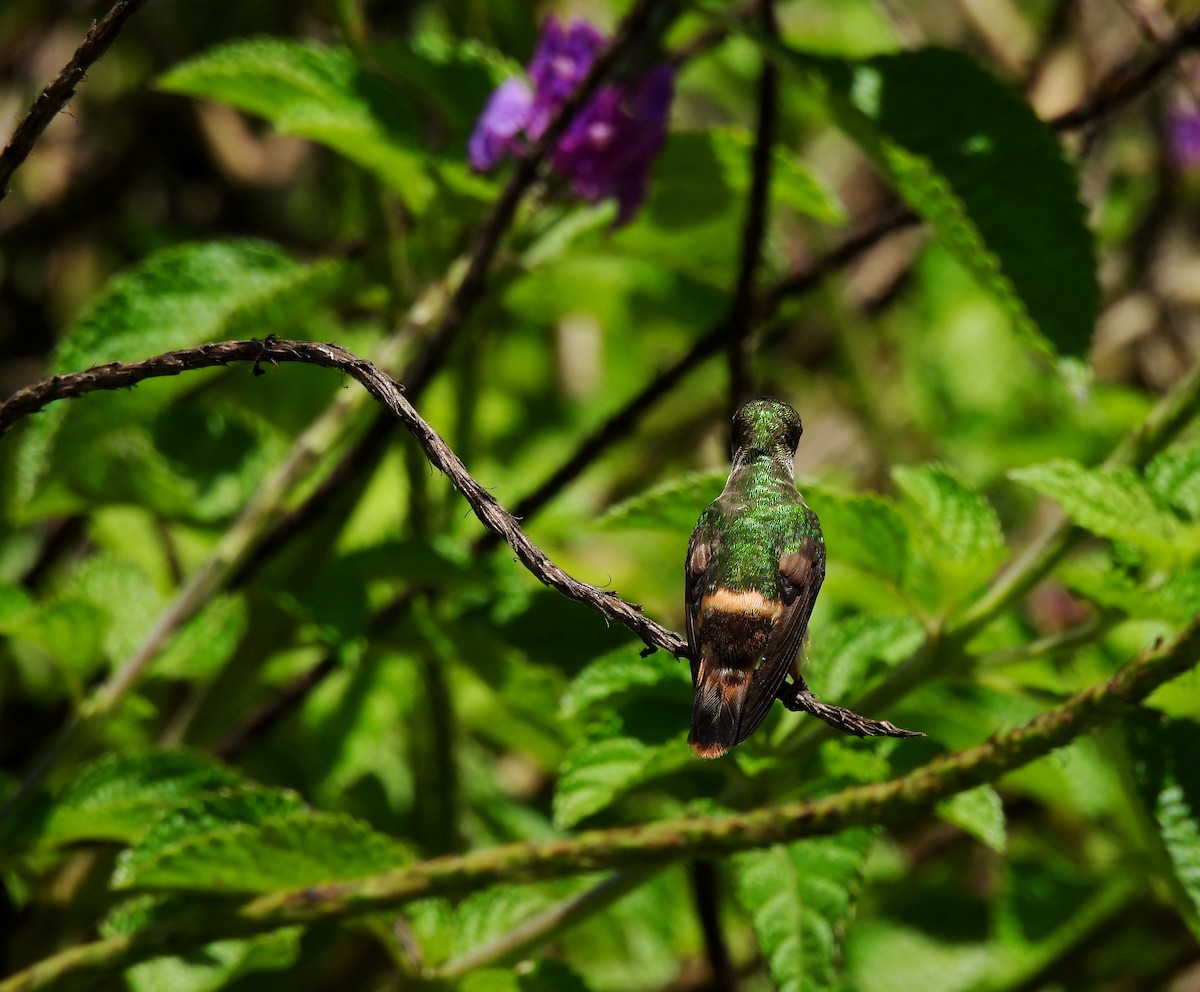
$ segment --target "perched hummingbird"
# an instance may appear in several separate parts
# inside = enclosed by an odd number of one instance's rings
[[[687,636],[695,691],[688,744],[700,758],[717,758],[747,738],[764,719],[795,661],[825,573],[825,548],[818,517],[805,503],[794,483],[794,457],[802,431],[801,419],[789,405],[773,398],[760,398],[744,404],[733,418],[732,469],[722,494],[702,512],[690,541],[686,565]],[[806,687],[797,670],[793,670],[796,692]]]

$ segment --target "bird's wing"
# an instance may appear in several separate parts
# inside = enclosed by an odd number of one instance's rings
[[[712,529],[707,521],[707,511],[702,516],[690,539],[685,569],[686,631],[693,683],[695,686],[700,662],[699,628],[700,624],[700,605],[703,594],[704,574],[712,557],[713,549],[711,533]]]
[[[774,625],[761,662],[754,672],[738,727],[737,744],[746,739],[765,718],[801,645],[825,573],[825,549],[819,533],[807,534],[796,551],[782,553],[779,560],[779,570],[782,581],[784,611]]]

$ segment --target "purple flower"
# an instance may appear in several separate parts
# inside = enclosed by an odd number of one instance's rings
[[[595,28],[585,22],[575,21],[565,31],[554,16],[545,21],[539,44],[528,69],[535,91],[534,105],[527,132],[530,139],[536,141],[541,137],[552,118],[587,74],[597,54],[605,44],[605,39]]]
[[[521,153],[517,137],[528,125],[533,106],[533,96],[524,80],[514,77],[504,81],[492,94],[468,143],[468,157],[472,168],[478,171],[486,171],[492,168],[506,155]]]
[[[668,64],[654,66],[638,79],[611,83],[600,88],[575,117],[551,154],[551,168],[570,183],[573,193],[590,203],[614,196],[619,208],[614,227],[628,222],[646,197],[650,167],[664,143],[675,74]],[[525,141],[537,141],[591,67],[605,40],[597,30],[583,22],[574,22],[565,29],[553,18],[548,19],[528,71],[533,89],[517,78],[507,80],[492,94],[469,141],[468,152],[472,167],[480,171],[488,170],[506,156],[522,154]]]
[[[1170,114],[1168,120],[1168,141],[1172,159],[1180,169],[1189,170],[1200,166],[1200,108],[1177,105]]]
[[[603,86],[572,123],[556,147],[552,159],[554,169],[570,180],[572,188],[580,198],[593,203],[610,196],[616,197],[619,207],[615,227],[627,223],[645,199],[650,167],[663,145],[674,82],[672,67],[664,64],[652,68],[630,92],[622,85]]]

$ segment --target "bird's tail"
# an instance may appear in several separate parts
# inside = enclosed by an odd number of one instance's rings
[[[717,758],[726,753],[737,741],[741,711],[750,684],[752,672],[736,668],[716,667],[702,662],[698,670],[688,742],[695,754],[702,758]]]

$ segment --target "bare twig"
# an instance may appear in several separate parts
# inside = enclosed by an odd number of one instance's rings
[[[753,389],[748,367],[749,357],[749,335],[754,322],[755,285],[768,224],[772,158],[777,127],[778,69],[772,59],[763,57],[759,83],[756,134],[751,156],[752,176],[744,223],[740,266],[726,324],[727,335],[726,350],[730,381],[730,417],[751,395]],[[778,39],[778,29],[773,0],[759,0],[757,19],[766,37]]]
[[[359,880],[321,884],[257,897],[223,914],[202,913],[119,937],[76,946],[44,960],[0,982],[0,992],[38,992],[81,985],[161,954],[179,954],[217,940],[322,920],[343,919],[395,909],[416,899],[475,891],[497,883],[516,884],[606,870],[658,865],[694,857],[721,856],[807,837],[834,834],[851,827],[897,823],[951,795],[992,781],[1128,713],[1158,687],[1193,668],[1200,659],[1200,619],[1199,615],[1168,644],[1159,644],[1125,663],[1109,680],[1077,693],[1067,701],[1015,729],[996,734],[978,746],[934,760],[911,773],[885,783],[850,788],[818,800],[761,807],[746,813],[716,817],[689,816],[635,826],[592,831],[562,840],[539,843],[524,842],[410,864]]]
[[[525,536],[518,523],[482,485],[478,483],[430,425],[424,421],[408,401],[401,387],[369,362],[336,345],[268,338],[264,341],[231,341],[171,352],[136,363],[113,363],[73,374],[52,377],[21,390],[0,407],[0,435],[21,418],[56,400],[81,396],[94,391],[131,387],[147,379],[242,361],[253,361],[256,374],[262,372],[262,363],[301,362],[339,370],[360,382],[370,394],[399,420],[420,445],[429,461],[449,478],[484,525],[500,534],[522,562],[538,579],[569,597],[593,607],[607,618],[623,624],[652,646],[664,648],[679,657],[687,648],[681,636],[644,617],[640,608],[621,599],[613,592],[584,583],[567,574]],[[136,655],[101,687],[96,697],[98,708],[106,711],[132,684],[141,670]]]
[[[1054,117],[1048,123],[1058,131],[1071,130],[1091,124],[1144,93],[1154,84],[1162,73],[1171,67],[1183,53],[1200,47],[1200,19],[1196,19],[1180,30],[1167,42],[1145,59],[1138,57],[1118,69],[1112,76],[1113,84],[1102,89],[1077,108]]]
[[[0,153],[0,201],[7,195],[9,182],[50,123],[69,101],[91,65],[101,58],[113,42],[127,19],[145,4],[146,0],[117,0],[102,20],[93,25],[69,62],[40,94],[13,133],[6,147]]]

